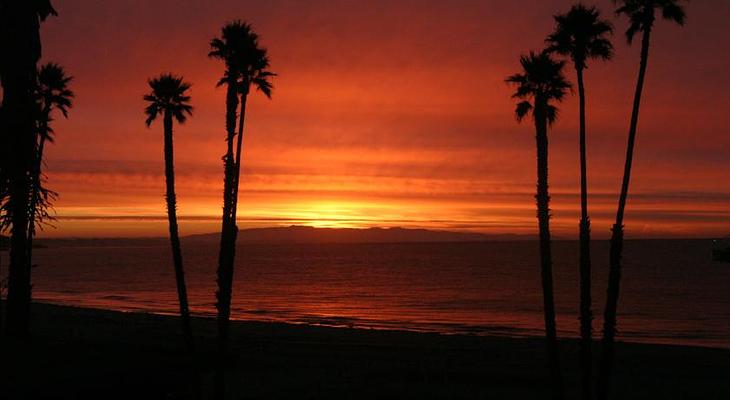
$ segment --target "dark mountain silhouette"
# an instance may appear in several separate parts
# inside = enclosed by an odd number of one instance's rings
[[[536,240],[538,236],[532,235],[510,234],[485,234],[481,233],[394,227],[390,228],[318,228],[306,226],[289,226],[286,227],[252,228],[239,231],[239,243],[248,244],[308,244],[331,243],[414,243],[423,242],[427,243],[448,242],[483,241],[519,241]],[[169,238],[164,237],[106,238],[46,238],[38,239],[34,242],[37,247],[134,247],[169,246]],[[220,236],[218,232],[185,236],[180,239],[185,243],[196,244],[218,243]]]
[[[255,228],[238,231],[238,241],[242,243],[384,243],[407,242],[453,242],[503,240],[526,240],[533,239],[533,236],[512,234],[496,235],[490,235],[478,233],[420,229],[410,229],[397,227],[391,228],[370,228],[366,229],[346,228],[318,228],[306,226],[290,226],[288,227]],[[219,239],[219,233],[186,236],[186,240],[213,241]]]

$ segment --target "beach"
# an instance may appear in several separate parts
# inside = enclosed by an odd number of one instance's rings
[[[453,399],[533,399],[547,396],[544,342],[539,338],[514,338],[340,328],[246,321],[233,323],[228,398],[249,399],[295,398],[300,399],[446,398]],[[3,337],[1,353],[5,372],[0,375],[0,384],[9,399],[65,398],[86,399],[175,399],[191,398],[190,359],[185,355],[177,317],[171,316],[67,307],[35,303],[32,307],[32,335],[29,343],[21,344]],[[618,399],[730,399],[730,350],[688,346],[618,343],[612,397]],[[200,367],[204,394],[212,392],[215,345],[215,320],[197,317],[194,322],[197,349],[196,364]],[[566,386],[570,398],[578,398],[577,342],[570,340],[561,343]]]

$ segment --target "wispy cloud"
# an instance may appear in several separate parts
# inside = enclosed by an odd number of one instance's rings
[[[181,217],[189,229],[214,230],[222,187],[224,90],[214,88],[222,67],[206,57],[208,41],[233,14],[251,20],[271,53],[273,69],[279,73],[272,102],[253,95],[248,114],[241,199],[241,224],[254,226],[284,223],[372,225],[407,224],[490,231],[534,231],[534,135],[529,124],[517,125],[504,77],[515,70],[519,53],[539,47],[553,23],[549,16],[570,5],[563,0],[501,2],[359,1],[186,1],[184,7],[171,0],[102,2],[82,0],[57,4],[61,17],[44,23],[44,57],[63,63],[75,77],[76,104],[69,120],[55,121],[58,140],[48,151],[49,186],[58,191],[59,228],[47,235],[85,234],[97,230],[126,235],[164,232],[162,143],[161,126],[144,127],[141,98],[147,77],[171,69],[193,82],[194,117],[176,129],[176,168]],[[726,183],[730,165],[730,141],[724,114],[717,112],[717,105],[730,103],[729,56],[721,55],[729,9],[698,2],[689,6],[693,22],[681,31],[658,26],[644,104],[627,223],[630,234],[713,235],[727,228],[730,197]],[[590,198],[595,232],[600,236],[608,231],[619,185],[638,50],[617,37],[617,57],[613,63],[592,65],[586,76],[588,88]],[[570,97],[561,106],[561,119],[551,132],[551,186],[555,230],[568,236],[576,231],[578,179],[576,99]],[[598,5],[608,14],[613,2],[601,0]]]

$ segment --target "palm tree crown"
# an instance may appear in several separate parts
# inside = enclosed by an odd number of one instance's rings
[[[684,25],[686,14],[680,0],[614,0],[619,6],[615,13],[619,15],[626,15],[629,19],[630,23],[626,33],[627,41],[631,43],[636,33],[650,30],[655,20],[655,13],[657,10],[661,11],[662,18],[666,20],[672,21],[680,25]]]
[[[225,25],[222,29],[221,37],[213,39],[210,44],[211,50],[208,57],[224,60],[226,67],[224,75],[218,83],[219,86],[228,83],[235,83],[240,94],[247,94],[252,84],[270,99],[273,85],[268,79],[277,75],[267,70],[270,65],[266,49],[259,46],[258,36],[252,29],[250,24],[240,21],[235,21]]]
[[[38,73],[38,80],[37,95],[39,99],[41,108],[44,114],[42,117],[46,127],[41,133],[47,141],[53,142],[52,135],[53,131],[48,125],[52,120],[50,116],[50,112],[55,109],[59,110],[66,119],[68,116],[68,109],[72,107],[72,102],[75,94],[68,87],[73,78],[67,75],[62,66],[55,63],[49,63],[42,66]]]
[[[613,56],[613,46],[607,37],[614,30],[609,22],[600,19],[600,11],[594,7],[587,7],[582,4],[576,4],[567,13],[554,16],[556,24],[554,32],[546,38],[547,50],[564,56],[570,56],[577,69],[585,68],[587,59],[599,59],[608,60]]]
[[[512,97],[523,100],[516,106],[516,116],[519,122],[535,109],[534,103],[538,101],[544,102],[547,121],[551,124],[557,119],[557,108],[549,102],[562,100],[572,85],[565,79],[563,73],[565,62],[552,59],[548,52],[544,51],[539,53],[531,52],[527,55],[521,56],[520,63],[524,72],[507,77],[506,82],[516,85],[516,90]]]
[[[170,74],[163,74],[158,77],[151,79],[148,82],[152,91],[148,94],[144,96],[144,100],[150,103],[144,111],[147,116],[146,123],[148,127],[157,117],[160,113],[170,112],[173,117],[180,123],[184,123],[188,115],[192,115],[193,108],[189,103],[191,98],[186,93],[191,86],[189,83],[183,81],[183,78]]]

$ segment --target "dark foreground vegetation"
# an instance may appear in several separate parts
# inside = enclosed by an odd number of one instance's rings
[[[520,339],[347,329],[250,322],[234,322],[231,327],[231,348],[238,357],[230,360],[228,398],[349,399],[397,398],[532,399],[544,397],[549,388],[545,366],[544,338]],[[84,399],[167,399],[188,398],[190,392],[186,354],[180,351],[183,340],[176,317],[71,308],[33,303],[32,339],[24,345],[2,341],[3,364],[15,366],[0,376],[0,386],[9,399],[79,398]],[[730,350],[675,346],[617,343],[617,368],[612,390],[614,397],[622,399],[730,399]],[[204,394],[212,392],[216,356],[216,320],[194,318],[193,323],[197,336]],[[564,377],[567,385],[574,386],[580,382],[578,341],[563,341]]]

